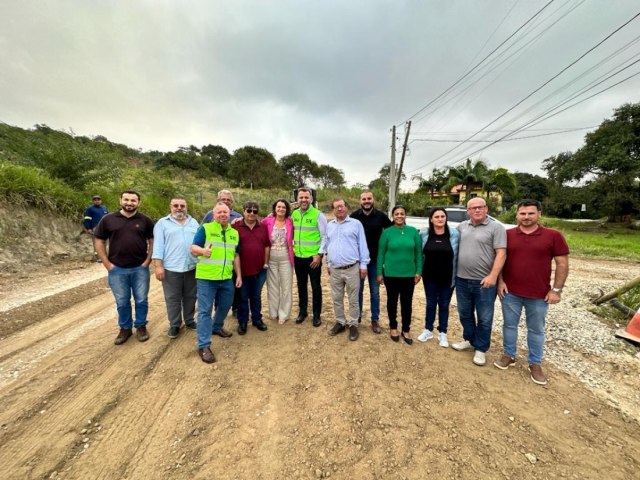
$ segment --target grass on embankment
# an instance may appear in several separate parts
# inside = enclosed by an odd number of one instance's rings
[[[564,235],[569,245],[572,255],[617,258],[634,261],[640,261],[640,230],[633,230],[626,224],[619,224],[605,223],[600,221],[594,222],[570,222],[563,220],[548,218],[543,218],[541,223],[546,226],[560,230]]]

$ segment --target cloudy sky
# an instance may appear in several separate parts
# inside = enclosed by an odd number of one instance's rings
[[[395,0],[179,1],[175,0],[69,1],[2,0],[0,8],[0,121],[27,128],[42,123],[82,135],[100,135],[135,148],[173,150],[181,146],[219,144],[232,151],[247,144],[266,148],[278,158],[293,152],[307,152],[313,160],[343,169],[349,183],[368,183],[390,158],[391,126],[398,125],[399,149],[407,119],[413,121],[405,172],[428,177],[433,169],[462,162],[467,156],[515,171],[539,173],[543,158],[580,147],[587,127],[595,127],[623,102],[640,102],[640,74],[612,88],[608,87],[640,72],[640,25],[639,16],[573,65],[575,61],[640,12],[638,0]],[[603,90],[607,90],[550,118],[543,118]],[[506,139],[488,148],[489,142],[510,134]]]

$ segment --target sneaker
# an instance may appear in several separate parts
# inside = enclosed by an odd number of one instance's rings
[[[454,343],[450,346],[455,350],[460,351],[467,350],[471,350],[473,347],[469,341],[463,340],[463,341],[455,343]]]
[[[424,329],[420,335],[416,338],[421,342],[425,342],[433,338],[433,334],[430,330]]]
[[[547,385],[547,379],[542,370],[541,366],[536,364],[530,364],[529,367],[531,375],[531,378],[533,382],[539,385]]]
[[[501,358],[498,360],[494,362],[494,366],[499,369],[503,370],[507,370],[510,366],[514,366],[516,363],[515,358],[505,354],[503,354]]]
[[[486,356],[484,352],[478,351],[476,349],[473,359],[473,363],[479,366],[484,366],[486,363]]]
[[[449,346],[448,337],[447,339],[447,334],[443,332],[439,332],[438,335],[438,337],[439,345],[444,348],[448,348]]]
[[[194,321],[186,324],[185,323],[185,327],[188,329],[193,330],[197,330],[197,323]]]
[[[168,330],[167,336],[172,339],[177,337],[179,334],[179,327],[171,326]]]

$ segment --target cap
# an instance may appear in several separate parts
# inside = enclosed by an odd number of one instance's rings
[[[99,195],[93,195],[92,200],[99,199],[101,199],[101,196]]]

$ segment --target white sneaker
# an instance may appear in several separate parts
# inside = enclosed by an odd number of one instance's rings
[[[473,359],[473,363],[479,366],[484,366],[486,363],[486,357],[484,352],[478,351],[476,349]]]
[[[440,332],[438,335],[439,345],[444,348],[448,348],[449,346],[448,338],[446,333]]]
[[[464,340],[458,343],[454,343],[450,346],[455,350],[460,351],[466,350],[470,350],[473,348],[469,341]]]
[[[430,330],[424,329],[423,332],[416,338],[421,342],[425,342],[433,338],[433,334]]]

